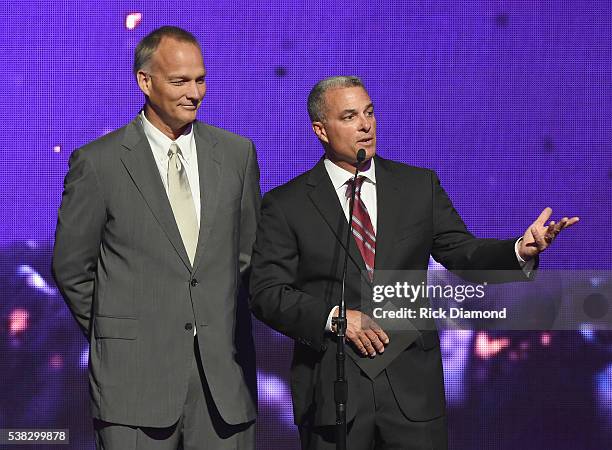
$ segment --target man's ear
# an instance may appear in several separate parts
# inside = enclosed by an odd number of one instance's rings
[[[313,122],[312,123],[312,128],[315,133],[319,139],[321,141],[325,143],[329,143],[326,130],[324,125],[323,122],[317,121]]]
[[[147,96],[149,96],[151,84],[151,78],[146,72],[142,71],[138,71],[137,74],[137,82],[139,87],[143,93]]]

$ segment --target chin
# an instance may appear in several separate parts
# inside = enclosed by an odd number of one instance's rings
[[[193,113],[189,114],[184,117],[186,123],[188,124],[196,120],[196,112],[194,111]]]
[[[365,148],[364,146],[364,150],[366,150],[366,160],[368,160],[374,157],[376,153],[376,149],[375,147],[371,147]]]
[[[355,150],[355,155],[360,148],[364,149],[366,153],[366,159],[369,159],[375,155],[376,151],[376,145],[374,144],[370,144],[364,145],[362,144],[357,146]]]
[[[177,123],[179,123],[180,124],[178,128],[182,128],[188,125],[194,121],[196,117],[195,113],[194,115],[182,115],[181,117],[177,117]]]

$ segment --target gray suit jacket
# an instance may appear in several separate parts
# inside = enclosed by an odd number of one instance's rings
[[[226,422],[233,424],[254,420],[256,413],[255,401],[245,382],[245,374],[239,363],[235,343],[237,299],[242,280],[248,273],[260,203],[259,172],[255,150],[250,141],[229,132],[198,122],[194,123],[201,193],[201,222],[198,246],[193,267],[188,258],[147,139],[138,118],[126,126],[76,150],[71,156],[56,228],[53,269],[56,281],[68,305],[90,342],[89,376],[94,417],[110,422],[149,427],[169,427],[179,418],[185,401],[190,370],[192,366],[194,339],[192,326],[197,326],[197,337],[207,381],[217,408]]]

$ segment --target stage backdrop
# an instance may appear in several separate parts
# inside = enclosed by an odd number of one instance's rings
[[[192,31],[202,43],[207,69],[207,94],[199,114],[202,120],[251,138],[258,151],[264,192],[309,169],[323,153],[309,126],[305,100],[311,86],[324,77],[341,74],[361,76],[372,96],[378,122],[378,152],[384,157],[434,169],[471,231],[483,237],[518,237],[546,205],[558,215],[580,215],[581,223],[564,234],[541,260],[541,269],[612,268],[610,196],[612,124],[612,22],[610,1],[318,1],[148,1],[3,1],[0,22],[1,173],[3,190],[0,200],[0,378],[0,428],[21,427],[70,428],[73,449],[92,448],[86,381],[87,347],[57,292],[49,272],[52,239],[68,157],[74,149],[132,120],[144,102],[131,72],[133,48],[144,35],[160,25],[173,24]],[[610,335],[585,329],[572,331],[505,333],[443,332],[442,336],[452,449],[600,449],[612,447],[612,347]],[[260,449],[295,449],[297,445],[286,376],[293,343],[255,322],[260,404],[258,439]]]

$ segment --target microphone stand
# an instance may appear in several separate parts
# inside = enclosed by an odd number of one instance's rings
[[[353,230],[352,223],[355,195],[356,182],[360,167],[365,159],[366,153],[364,149],[359,149],[357,153],[357,163],[355,169],[355,174],[352,183],[352,188],[349,212],[348,228],[346,237],[345,254],[342,276],[342,287],[338,307],[338,316],[332,319],[336,327],[336,370],[337,376],[334,386],[334,398],[336,406],[336,450],[346,450],[347,425],[346,420],[346,406],[348,398],[348,393],[347,382],[345,376],[345,338],[347,325],[346,314],[345,291],[345,285],[347,270],[349,248]]]

